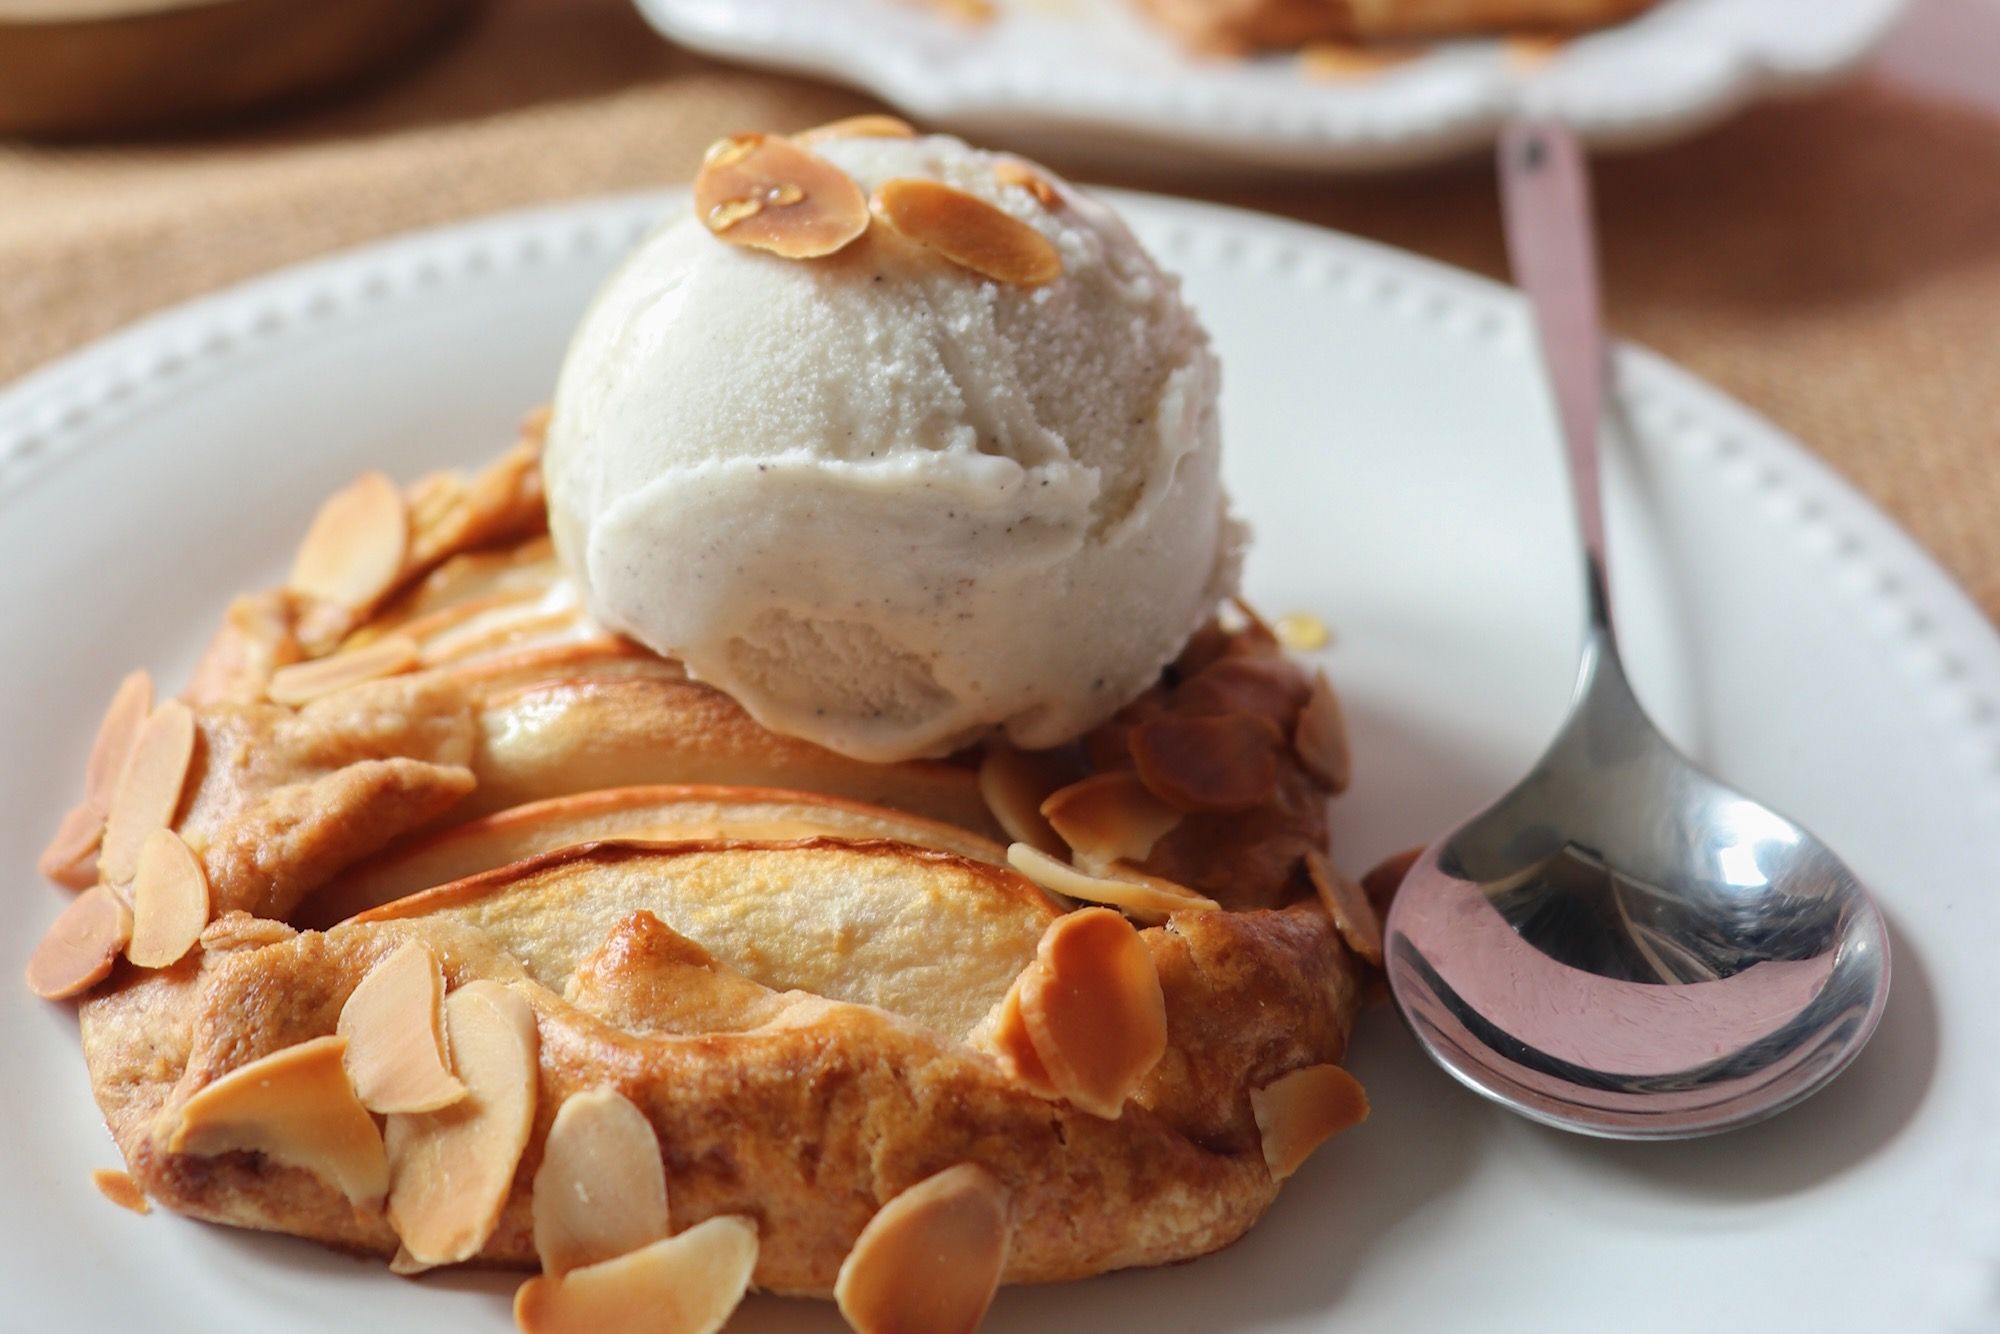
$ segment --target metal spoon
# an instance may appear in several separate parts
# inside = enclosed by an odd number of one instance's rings
[[[1855,1056],[1877,1024],[1887,993],[1890,955],[1882,917],[1853,873],[1800,826],[1702,772],[1659,733],[1636,701],[1618,654],[1608,591],[1598,449],[1606,354],[1600,331],[1585,165],[1575,138],[1554,125],[1522,125],[1502,138],[1500,162],[1510,257],[1530,300],[1558,410],[1585,558],[1588,629],[1571,712],[1550,748],[1516,789],[1424,850],[1404,881],[1386,923],[1386,970],[1399,1005],[1427,1052],[1466,1086],[1537,1121],[1587,1134],[1632,1139],[1690,1137],[1737,1127],[1789,1107],[1824,1085]]]

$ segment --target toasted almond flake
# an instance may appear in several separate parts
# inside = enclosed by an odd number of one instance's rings
[[[1008,838],[1056,856],[1065,852],[1067,845],[1041,812],[1043,802],[1067,782],[1067,768],[1058,758],[1047,753],[1024,752],[997,741],[989,745],[981,761],[978,777],[980,794],[994,818]]]
[[[115,789],[153,707],[153,686],[150,676],[143,670],[126,675],[117,689],[95,735],[86,767],[84,800],[67,815],[40,862],[40,870],[48,878],[72,888],[84,888],[96,880],[88,859],[100,844]]]
[[[1305,856],[1309,876],[1319,897],[1343,940],[1353,952],[1370,963],[1379,967],[1383,959],[1381,924],[1361,885],[1338,873],[1318,851],[1308,851]]]
[[[1008,848],[1008,864],[1039,886],[1067,899],[1112,906],[1152,924],[1177,911],[1217,911],[1220,903],[1159,877],[1152,876],[1115,862],[1106,867],[1103,874],[1087,873],[1022,843],[1014,843]]]
[[[1027,190],[1043,207],[1053,210],[1062,206],[1062,197],[1049,181],[1025,163],[1015,159],[1003,159],[995,163],[993,170],[995,176],[1003,185],[1016,186]]]
[[[1420,46],[1349,43],[1326,41],[1309,44],[1300,50],[1300,66],[1309,77],[1336,80],[1372,78],[1425,54],[1425,48]]]
[[[106,882],[119,886],[129,883],[136,869],[140,849],[154,830],[170,826],[177,811],[193,754],[197,726],[190,708],[176,699],[161,703],[146,720],[112,794],[99,859],[100,874]]]
[[[274,703],[297,706],[348,688],[402,672],[419,661],[419,648],[413,640],[403,635],[388,635],[355,649],[279,668],[271,677],[266,693]]]
[[[906,139],[915,137],[916,131],[909,123],[897,117],[880,113],[851,116],[794,133],[791,137],[795,143],[809,147],[830,140],[862,138],[881,138]]]
[[[1011,1076],[1038,1094],[1048,1097],[1058,1096],[1053,1082],[1035,1049],[1020,1012],[1020,989],[1018,985],[1011,988],[1003,999],[968,1038],[971,1043],[995,1054]]]
[[[107,1200],[136,1214],[145,1215],[151,1213],[151,1205],[143,1191],[127,1172],[116,1169],[94,1169],[91,1174],[93,1184]]]
[[[392,1178],[387,1203],[388,1220],[415,1261],[430,1265],[459,1263],[477,1253],[490,1236],[506,1201],[532,1126],[538,1079],[538,1040],[533,1010],[520,995],[496,981],[473,981],[448,994],[445,1005],[451,1064],[468,1095],[440,1111],[390,1116],[386,1136]]]
[[[428,651],[436,640],[462,628],[469,622],[510,621],[521,614],[532,614],[550,590],[545,587],[530,584],[517,587],[506,587],[443,605],[395,625],[393,630],[417,642],[421,651]],[[427,584],[438,582],[439,576],[434,575]],[[419,595],[428,590],[420,586]]]
[[[421,663],[426,667],[460,663],[476,657],[523,646],[550,645],[566,641],[579,642],[598,633],[579,607],[548,611],[517,608],[500,610],[433,637],[421,647]]]
[[[1189,717],[1245,713],[1268,719],[1282,733],[1289,734],[1310,691],[1310,679],[1304,670],[1274,649],[1266,653],[1260,641],[1250,641],[1251,652],[1225,655],[1184,676],[1172,694],[1173,712]]]
[[[669,1234],[667,1187],[659,1142],[645,1113],[615,1090],[604,1088],[573,1095],[562,1104],[550,1127],[533,1185],[532,1206],[535,1247],[546,1273],[553,1277],[639,1250]]]
[[[1267,1166],[1273,1178],[1281,1181],[1291,1176],[1317,1146],[1334,1134],[1360,1123],[1369,1113],[1368,1099],[1360,1083],[1338,1065],[1322,1064],[1298,1068],[1251,1092],[1250,1099]]]
[[[1087,908],[1058,918],[1043,934],[1035,960],[1017,981],[1019,1016],[1055,1091],[1081,1110],[1113,1120],[1120,1116],[1125,1101],[1164,1054],[1167,1039],[1164,999],[1151,953],[1136,931],[1120,914],[1103,908]]]
[[[889,180],[876,189],[869,203],[875,215],[904,237],[987,279],[1016,285],[1035,286],[1051,282],[1062,275],[1062,259],[1054,244],[1034,227],[973,194],[929,178],[911,177]]]
[[[833,1294],[843,1316],[858,1334],[971,1334],[981,1322],[996,1290],[1007,1258],[1009,1193],[984,1167],[963,1162],[912,1185],[885,1203],[864,1227],[839,1270]]]
[[[1236,813],[1268,804],[1275,796],[1277,783],[1276,757],[1285,740],[1270,719],[1244,712],[1217,716],[1166,715],[1137,723],[1128,733],[1128,743],[1137,774],[1148,789],[1172,807],[1191,813]]]
[[[835,254],[867,230],[870,219],[867,202],[858,185],[839,168],[786,137],[751,133],[733,136],[712,145],[694,182],[694,209],[710,231],[728,243],[760,249],[794,260]]]
[[[86,803],[101,813],[108,813],[113,793],[154,707],[154,687],[148,672],[140,670],[127,675],[116,690],[93,742],[86,768]]]
[[[1285,648],[1297,651],[1311,651],[1325,647],[1331,640],[1331,633],[1324,622],[1310,613],[1298,612],[1280,616],[1273,628],[1279,641]]]
[[[64,999],[81,994],[106,977],[130,936],[133,921],[127,908],[106,888],[100,885],[84,890],[55,920],[30,958],[25,974],[28,987],[43,999]]]
[[[388,1186],[388,1163],[376,1124],[355,1096],[344,1069],[345,1038],[329,1035],[282,1049],[241,1066],[197,1091],[182,1107],[177,1125],[167,1142],[171,1152],[208,1157],[232,1151],[254,1151],[277,1163],[309,1171],[341,1190],[357,1208],[372,1210],[380,1206]]]
[[[405,1247],[399,1245],[389,1263],[390,1272],[399,1276],[410,1277],[425,1273],[437,1267],[417,1260]]]
[[[340,1013],[336,1031],[348,1040],[346,1067],[362,1104],[377,1114],[432,1112],[449,1106],[465,1096],[466,1088],[451,1072],[446,1060],[442,1008],[444,985],[440,964],[427,943],[410,939],[375,964],[349,996]]]
[[[1160,838],[1179,825],[1183,816],[1151,794],[1134,774],[1126,770],[1095,774],[1050,795],[1041,805],[1040,813],[1067,844],[1079,864],[1096,870],[1117,861],[1144,861]]]
[[[210,888],[205,869],[184,841],[169,828],[154,829],[141,847],[132,884],[133,930],[125,951],[128,960],[141,968],[165,968],[177,962],[195,946],[208,922],[211,908]]]
[[[295,557],[286,586],[301,596],[353,610],[367,608],[388,591],[401,573],[409,542],[410,523],[403,494],[387,476],[370,471],[328,499],[315,517]]]
[[[67,812],[53,837],[38,859],[38,871],[47,879],[69,888],[81,889],[95,883],[97,877],[94,856],[100,845],[105,823],[104,814],[83,803]]]
[[[1339,699],[1324,671],[1316,673],[1311,694],[1299,715],[1292,739],[1293,749],[1305,767],[1336,796],[1348,788],[1352,774],[1352,757],[1344,715]]]
[[[661,1331],[665,1334],[712,1334],[722,1328],[747,1292],[759,1250],[757,1227],[752,1219],[734,1215],[715,1217],[621,1257],[572,1270],[560,1278],[539,1275],[518,1288],[513,1309],[517,1325],[526,1334],[604,1334],[608,1331]]]

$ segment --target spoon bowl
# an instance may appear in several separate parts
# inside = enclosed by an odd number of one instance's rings
[[[1616,657],[1591,653],[1579,681],[1578,706],[1547,753],[1519,787],[1427,848],[1398,891],[1385,939],[1385,968],[1402,1010],[1428,1052],[1461,1082],[1533,1119],[1583,1133],[1620,1138],[1679,1138],[1726,1130],[1777,1113],[1815,1091],[1853,1059],[1878,1022],[1888,990],[1889,947],[1881,914],[1848,868],[1809,832],[1698,769],[1660,736],[1641,713]]]
[[[1597,449],[1604,363],[1581,149],[1558,127],[1524,124],[1502,138],[1501,169],[1513,266],[1530,296],[1561,422],[1582,540],[1589,628],[1571,711],[1555,740],[1520,785],[1425,849],[1402,882],[1385,925],[1385,968],[1393,994],[1421,1044],[1449,1073],[1474,1090],[1538,1121],[1587,1134],[1632,1139],[1679,1138],[1719,1132],[1776,1114],[1824,1085],[1856,1056],[1881,1017],[1889,982],[1889,946],[1882,916],[1854,874],[1821,842],[1794,822],[1705,773],[1662,736],[1637,702],[1619,656],[1608,590]]]

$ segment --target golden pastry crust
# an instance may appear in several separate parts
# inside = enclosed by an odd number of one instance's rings
[[[1173,1045],[1117,1122],[1032,1095],[989,1054],[876,1008],[800,997],[743,1032],[630,1033],[536,983],[527,983],[541,1036],[541,1081],[535,1127],[499,1225],[478,1259],[507,1266],[533,1264],[529,1189],[552,1114],[568,1094],[610,1085],[646,1112],[661,1139],[676,1227],[730,1212],[759,1218],[763,1239],[754,1281],[765,1290],[823,1296],[874,1209],[909,1185],[958,1162],[977,1161],[1012,1190],[1008,1282],[1050,1282],[1196,1256],[1234,1241],[1275,1198],[1245,1091],[1298,1066],[1340,1059],[1361,973],[1323,915],[1303,904],[1277,912],[1183,914],[1141,933],[1160,971]],[[478,932],[420,920],[355,924],[249,949],[204,954],[200,963],[150,975],[127,967],[83,1007],[83,1039],[102,1107],[134,1177],[155,1201],[195,1217],[298,1235],[387,1257],[398,1242],[381,1216],[358,1215],[337,1191],[314,1175],[235,1153],[207,1159],[165,1152],[165,1133],[190,1094],[247,1061],[333,1031],[342,1003],[370,966],[406,938],[424,938],[447,959],[447,983],[523,977],[517,965]],[[608,993],[643,988],[662,946],[617,939],[591,1004],[627,1022]]]
[[[537,1068],[528,1138],[477,1262],[533,1264],[532,1186],[551,1121],[569,1095],[611,1087],[645,1114],[661,1145],[675,1230],[730,1214],[758,1223],[755,1284],[779,1292],[826,1295],[869,1218],[906,1189],[960,1163],[984,1169],[1008,1199],[1006,1282],[1045,1282],[1198,1256],[1238,1237],[1276,1196],[1250,1095],[1295,1070],[1338,1063],[1373,973],[1316,899],[1302,854],[1324,849],[1326,784],[1294,740],[1313,685],[1259,624],[1203,633],[1157,687],[1082,742],[1009,769],[1065,827],[1082,887],[1149,884],[1139,931],[1098,907],[1092,931],[1126,952],[1097,979],[1163,1022],[1164,1046],[1107,1054],[1110,1086],[1061,1082],[1104,1036],[1061,1031],[1066,978],[1047,943],[1083,919],[1011,868],[976,755],[897,765],[867,765],[761,729],[728,698],[591,624],[572,605],[540,528],[534,431],[480,478],[429,478],[404,494],[407,522],[401,568],[366,608],[339,607],[287,589],[237,600],[187,692],[196,739],[170,825],[202,864],[215,912],[197,947],[170,968],[118,965],[81,1005],[82,1042],[99,1104],[141,1190],[180,1213],[389,1257],[399,1240],[379,1202],[356,1206],[323,1174],[251,1152],[174,1153],[195,1096],[251,1062],[336,1034],[345,1003],[376,963],[413,940],[440,963],[448,1003],[473,982],[510,989],[532,1009]],[[381,644],[393,635],[409,645],[368,659],[380,672],[293,707],[270,700],[289,668]],[[442,868],[463,879],[384,903]]]
[[[1430,39],[1502,31],[1567,32],[1607,26],[1650,8],[1657,0],[1137,0],[1154,19],[1194,50],[1224,54],[1293,48],[1315,41]]]

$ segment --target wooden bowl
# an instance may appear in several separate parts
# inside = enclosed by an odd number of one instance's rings
[[[216,121],[276,102],[323,93],[410,56],[469,11],[479,0],[0,0],[0,134],[42,136],[153,133]]]

